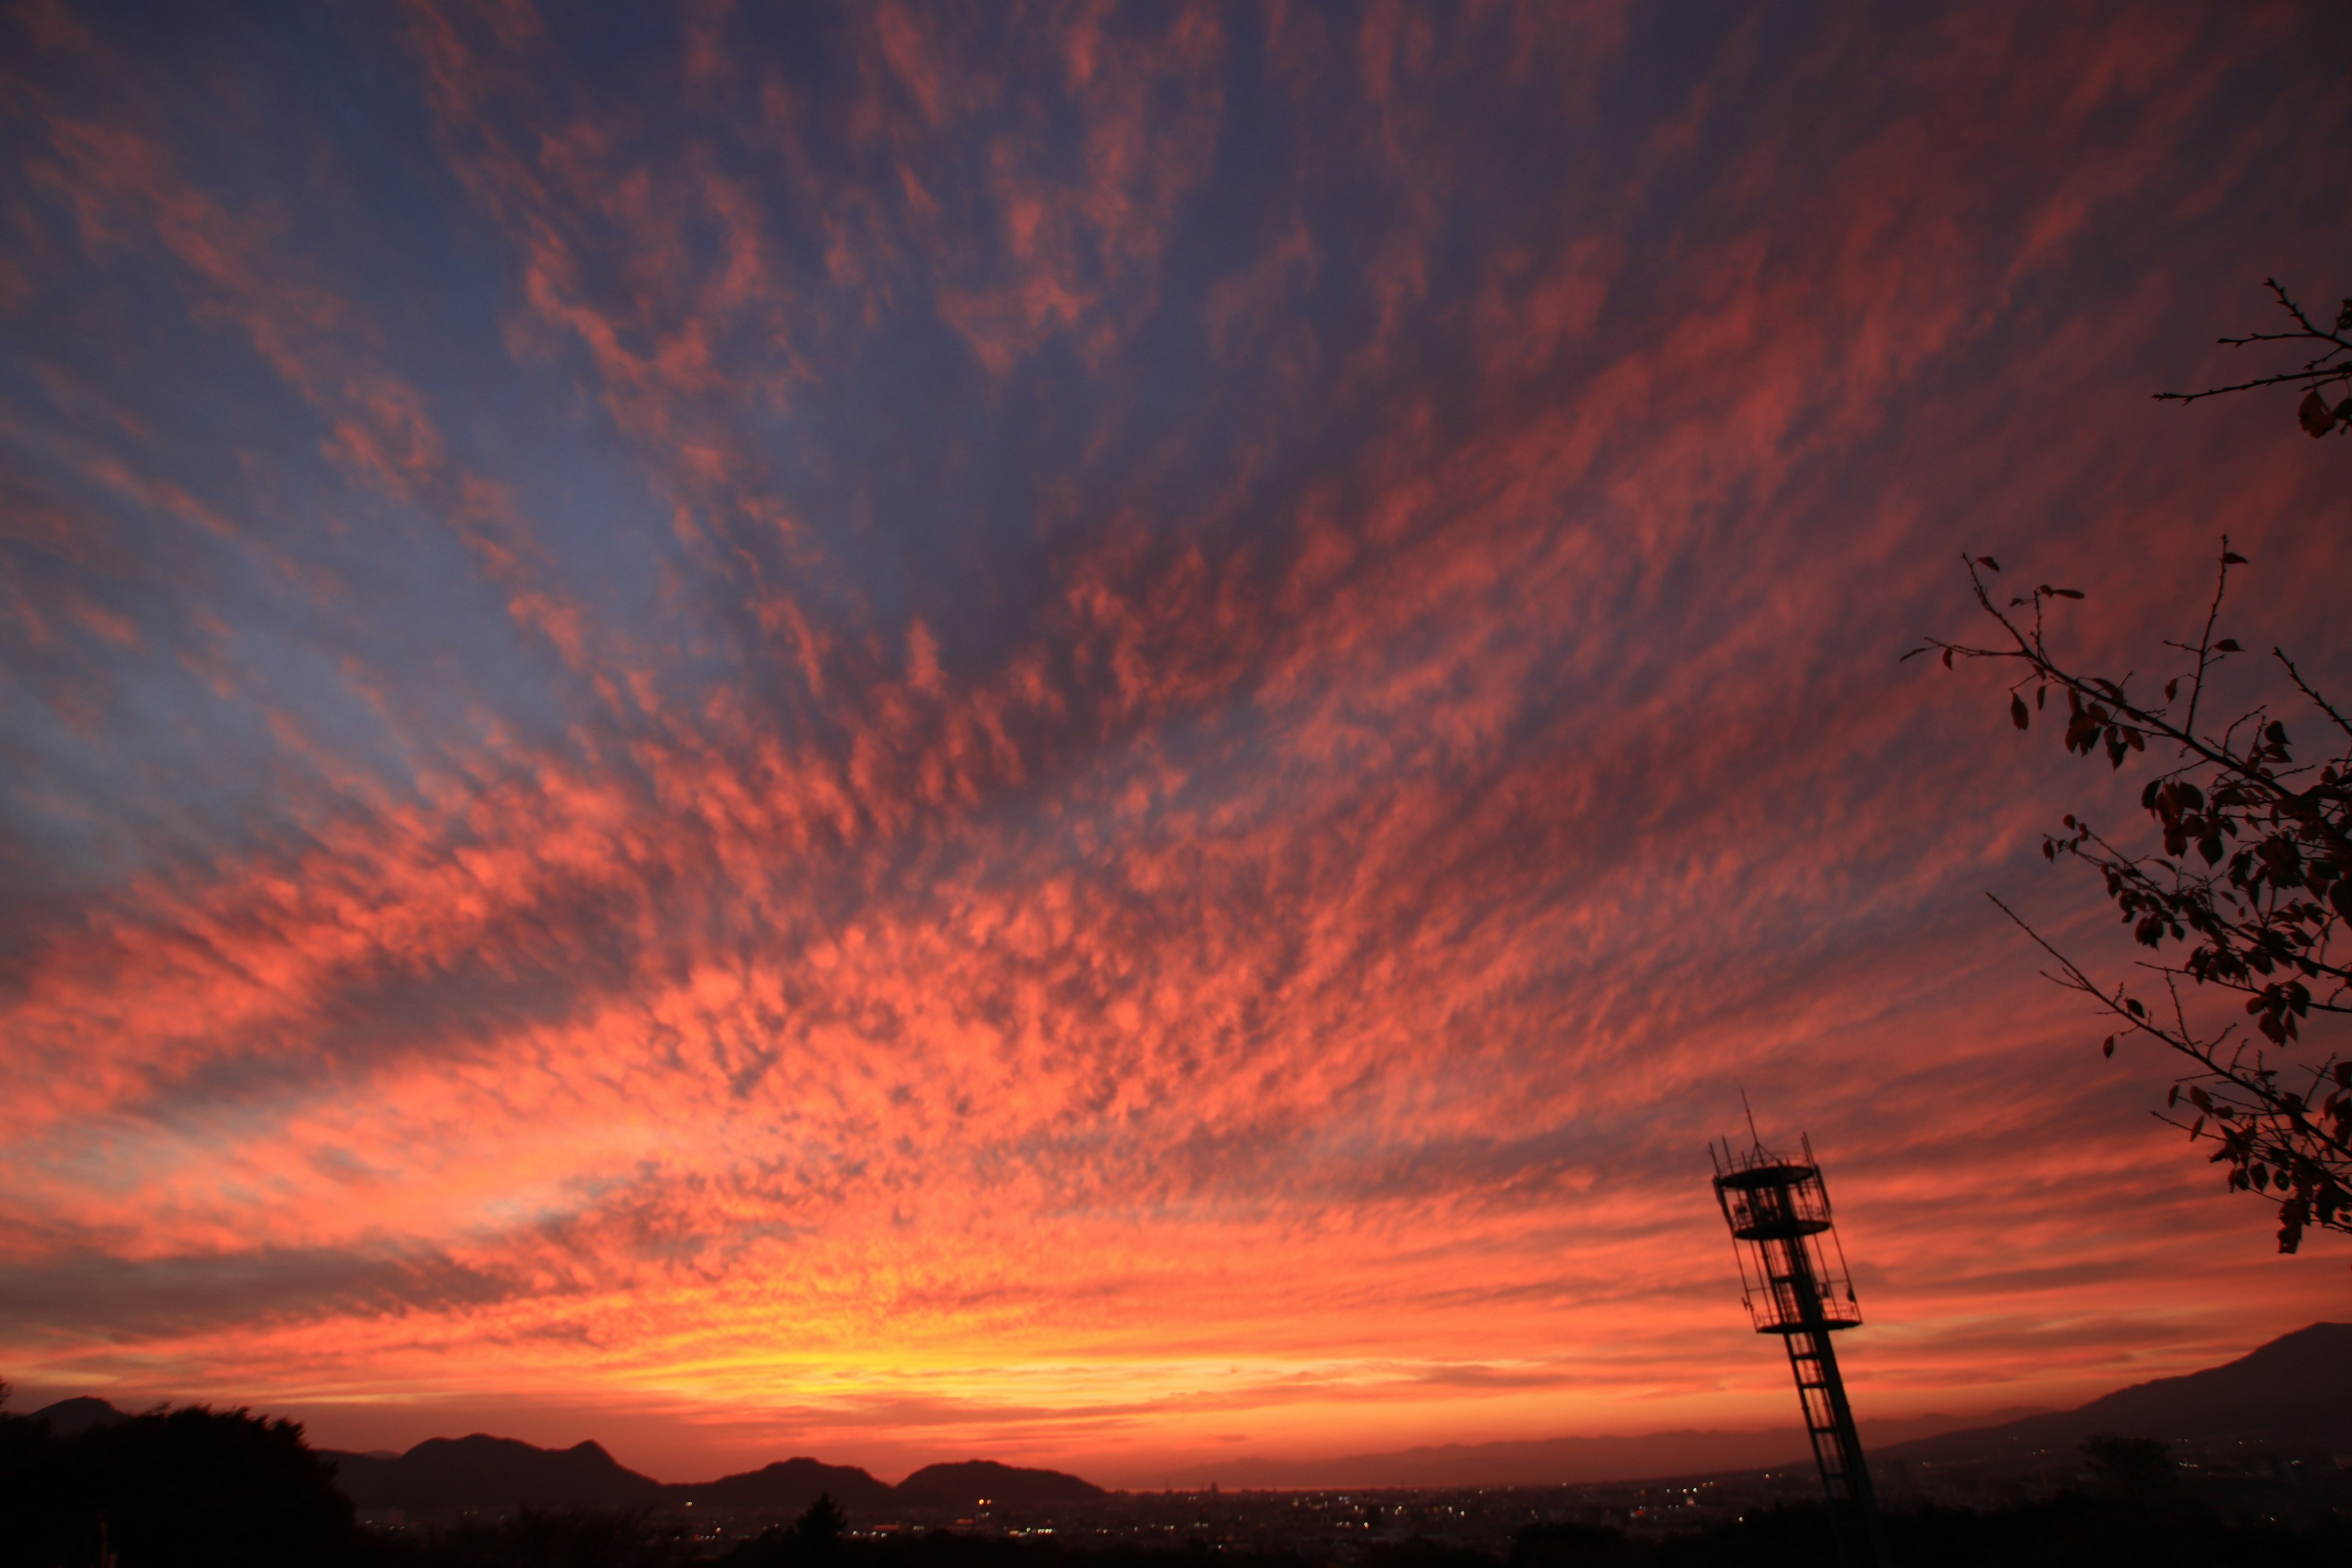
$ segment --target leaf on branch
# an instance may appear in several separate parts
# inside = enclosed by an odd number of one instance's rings
[[[2225,552],[2221,559],[2224,565],[2247,563],[2248,558],[2233,552]]]
[[[2179,679],[2175,678],[2168,682],[2164,689],[2168,701],[2174,700],[2177,696],[2179,684]]]
[[[2147,1016],[2145,1006],[2136,999],[2126,998],[2125,1005],[2127,1010],[2135,1018],[2145,1019]]]
[[[2001,570],[1995,559],[1989,555],[1983,555],[1976,558],[1979,563],[1992,571],[1997,572]]]
[[[2297,409],[2298,421],[2306,433],[2315,438],[2325,437],[2333,426],[2336,416],[2318,392],[2315,389],[2306,394]]]
[[[2103,1047],[2103,1056],[2111,1058],[2114,1055],[2116,1045],[2116,1037],[2112,1035],[2105,1037]]]
[[[2021,731],[2028,730],[2030,723],[2030,712],[2021,697],[2013,693],[2011,714],[2014,727]]]
[[[2045,587],[2044,592],[2053,596],[2080,600],[2084,599],[2085,595],[2082,591],[2065,588],[2051,588]]]
[[[2213,651],[2232,653],[2243,650],[2235,638],[2223,638],[2213,645]]]
[[[1942,660],[1944,667],[1948,669],[1952,668],[1954,657],[1953,650],[1948,647],[1943,650]]]

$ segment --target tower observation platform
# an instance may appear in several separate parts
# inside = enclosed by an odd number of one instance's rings
[[[1871,1481],[1834,1352],[1832,1334],[1860,1325],[1863,1318],[1836,1233],[1822,1173],[1806,1137],[1801,1159],[1782,1158],[1756,1141],[1744,1152],[1726,1142],[1709,1151],[1715,1168],[1714,1189],[1738,1252],[1745,1304],[1757,1332],[1780,1336],[1789,1356],[1811,1446],[1821,1473],[1840,1559],[1846,1568],[1886,1568],[1888,1561]]]

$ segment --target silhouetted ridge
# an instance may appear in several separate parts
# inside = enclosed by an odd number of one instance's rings
[[[2069,1449],[2094,1432],[2168,1441],[2257,1432],[2273,1436],[2300,1434],[2334,1438],[2351,1436],[2344,1412],[2352,1406],[2352,1323],[2319,1323],[2285,1334],[2221,1367],[2129,1386],[2068,1412],[2033,1416],[2000,1426],[1954,1432],[1887,1448],[1884,1457],[1940,1460],[1963,1458],[2014,1447]]]
[[[394,1459],[336,1451],[325,1454],[338,1465],[337,1483],[345,1495],[362,1507],[444,1508],[626,1509],[653,1504],[664,1496],[661,1483],[622,1467],[593,1439],[563,1450],[545,1449],[517,1440],[478,1434],[457,1439],[430,1438]]]
[[[1011,1467],[985,1459],[927,1466],[906,1478],[894,1491],[898,1501],[904,1505],[955,1510],[971,1509],[984,1500],[1012,1506],[1033,1506],[1088,1500],[1107,1495],[1102,1488],[1064,1472]]]
[[[985,1498],[1012,1507],[1073,1501],[1105,1496],[1103,1489],[1072,1475],[978,1460],[927,1467],[894,1489],[863,1469],[799,1457],[707,1482],[664,1485],[621,1466],[593,1440],[562,1451],[479,1434],[458,1439],[431,1438],[396,1458],[321,1450],[337,1467],[337,1485],[357,1506],[425,1510],[458,1509],[629,1509],[659,1502],[797,1515],[824,1494],[854,1517],[887,1517],[907,1508],[965,1511]]]
[[[821,1494],[828,1495],[854,1518],[890,1509],[894,1500],[893,1489],[860,1468],[827,1465],[811,1458],[800,1457],[769,1464],[759,1470],[727,1476],[707,1483],[674,1484],[664,1489],[669,1501],[691,1501],[700,1506],[799,1513],[811,1506]]]

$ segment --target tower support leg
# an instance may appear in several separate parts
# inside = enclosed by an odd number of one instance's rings
[[[1822,1476],[1841,1563],[1846,1568],[1890,1568],[1870,1478],[1828,1330],[1810,1325],[1783,1334],[1815,1458]]]

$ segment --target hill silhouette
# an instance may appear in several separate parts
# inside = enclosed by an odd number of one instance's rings
[[[2271,1439],[2305,1438],[2352,1445],[2352,1323],[2317,1323],[2280,1337],[2235,1361],[2199,1372],[2129,1386],[2070,1411],[2040,1415],[2000,1425],[1960,1430],[1887,1447],[1872,1458],[1956,1462],[2040,1449],[2069,1450],[2094,1432],[2170,1442],[2259,1435]]]
[[[337,1486],[356,1506],[427,1511],[468,1509],[629,1509],[661,1503],[798,1514],[824,1493],[855,1517],[886,1516],[908,1510],[968,1511],[984,1498],[1013,1507],[1074,1501],[1105,1495],[1103,1489],[1073,1475],[978,1460],[927,1466],[894,1488],[862,1469],[799,1457],[705,1482],[665,1484],[623,1467],[593,1440],[561,1450],[478,1434],[459,1439],[432,1438],[396,1457],[320,1449],[320,1457],[337,1464]]]
[[[907,1477],[893,1492],[900,1506],[919,1506],[948,1510],[966,1510],[986,1502],[1007,1506],[1034,1506],[1080,1501],[1107,1495],[1101,1488],[1075,1476],[1053,1470],[1012,1467],[992,1461],[976,1460],[929,1465]]]
[[[709,1482],[669,1485],[663,1489],[667,1500],[713,1507],[798,1513],[809,1508],[820,1495],[829,1495],[836,1504],[854,1516],[887,1510],[894,1506],[895,1489],[860,1468],[827,1465],[810,1458],[800,1457],[770,1464],[758,1470],[727,1476]]]
[[[593,1439],[563,1450],[544,1449],[519,1440],[478,1434],[464,1437],[427,1439],[395,1458],[327,1450],[320,1454],[337,1464],[337,1487],[361,1507],[398,1507],[417,1510],[509,1507],[537,1509],[624,1509],[652,1505],[665,1497],[662,1484],[623,1467]]]

